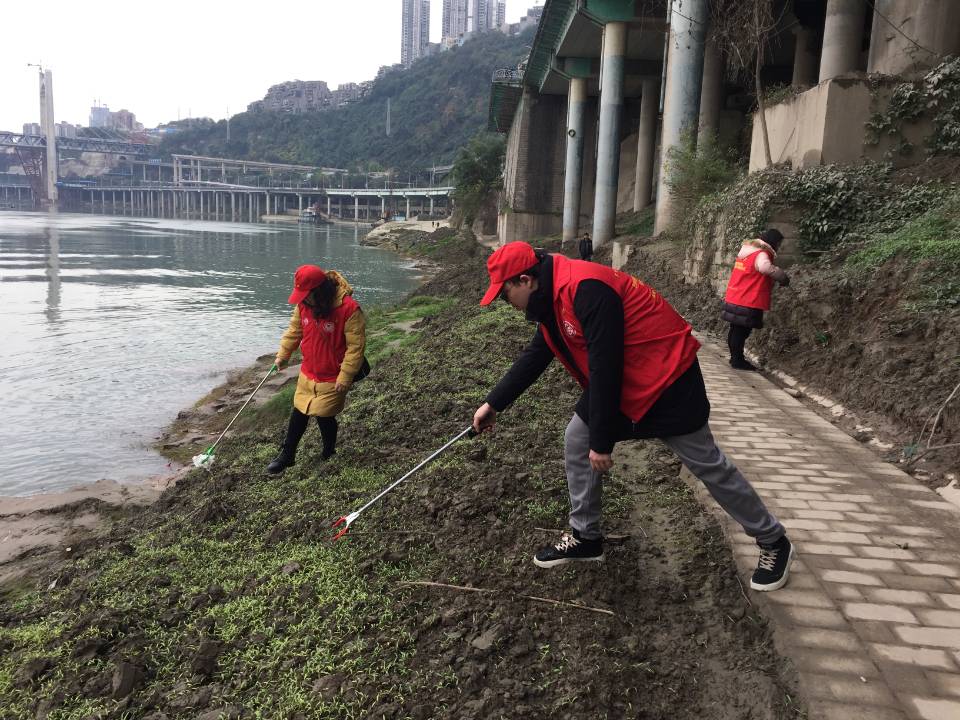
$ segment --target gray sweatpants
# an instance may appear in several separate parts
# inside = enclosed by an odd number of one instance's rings
[[[706,487],[721,508],[742,526],[747,535],[764,544],[773,543],[785,534],[783,526],[768,510],[749,482],[717,446],[707,423],[692,434],[661,438],[677,455],[681,461]],[[582,537],[590,539],[601,537],[602,497],[602,475],[592,470],[589,460],[589,426],[575,413],[565,431],[565,465],[571,505],[569,523]]]

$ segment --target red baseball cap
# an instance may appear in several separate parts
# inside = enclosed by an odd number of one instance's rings
[[[538,261],[535,251],[531,245],[522,241],[514,241],[499,248],[487,259],[487,268],[491,284],[480,302],[481,306],[489,305],[499,294],[505,281],[523,273],[536,265]]]
[[[294,288],[288,300],[288,304],[300,304],[312,290],[321,284],[327,278],[326,271],[319,267],[314,265],[302,265],[296,270],[294,280]]]

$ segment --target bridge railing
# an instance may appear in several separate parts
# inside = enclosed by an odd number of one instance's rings
[[[29,179],[26,175],[13,173],[0,173],[0,186],[19,187],[27,188],[31,187]]]

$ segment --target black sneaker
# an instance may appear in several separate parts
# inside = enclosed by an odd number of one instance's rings
[[[736,359],[738,360],[730,360],[731,367],[738,370],[749,371],[753,372],[757,371],[757,367],[748,361],[744,359],[745,360]]]
[[[295,455],[284,450],[281,450],[280,454],[266,467],[266,472],[270,474],[280,474],[287,468],[295,464]]]
[[[538,551],[534,557],[534,563],[540,567],[547,568],[571,562],[602,562],[604,558],[602,538],[590,539],[581,539],[575,530],[571,533],[564,533],[556,544],[546,546]]]
[[[774,591],[784,586],[788,581],[790,565],[794,556],[794,548],[788,537],[784,536],[773,544],[767,545],[760,544],[760,556],[757,567],[751,579],[751,589],[759,591]]]

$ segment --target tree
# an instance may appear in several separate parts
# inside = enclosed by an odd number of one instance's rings
[[[466,223],[471,225],[485,207],[495,203],[496,196],[503,186],[503,167],[505,152],[505,142],[502,136],[496,134],[484,133],[473,138],[457,157],[452,170],[452,177],[455,188],[453,196]]]
[[[772,0],[711,0],[711,34],[723,53],[730,59],[733,67],[752,80],[756,97],[764,147],[766,166],[773,165],[771,155],[761,80],[761,68],[769,34],[777,26],[779,19],[774,17]]]

